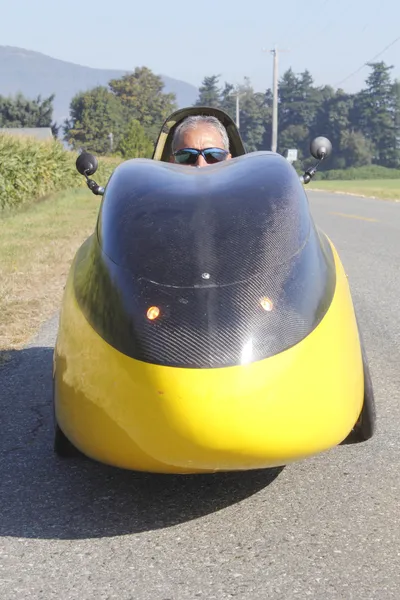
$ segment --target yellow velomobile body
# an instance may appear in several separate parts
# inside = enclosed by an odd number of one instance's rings
[[[335,247],[313,223],[305,193],[293,168],[279,155],[267,152],[247,154],[240,152],[231,161],[202,169],[191,169],[159,160],[132,160],[117,168],[107,185],[95,233],[82,245],[72,265],[65,290],[54,357],[54,402],[56,422],[56,451],[65,455],[74,447],[91,458],[123,468],[163,473],[193,473],[273,467],[311,456],[342,443],[363,441],[373,435],[374,409],[372,389],[347,279]]]

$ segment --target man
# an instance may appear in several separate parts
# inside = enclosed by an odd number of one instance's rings
[[[172,145],[172,155],[170,161],[175,163],[193,166],[200,167],[231,159],[231,155],[229,151],[229,139],[225,128],[217,118],[212,116],[189,116],[181,122],[175,130]]]

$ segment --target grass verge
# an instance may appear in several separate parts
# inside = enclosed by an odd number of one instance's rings
[[[347,180],[349,181],[321,180],[312,182],[307,186],[311,189],[349,193],[389,200],[395,200],[400,199],[400,179],[392,179],[378,180]]]
[[[21,347],[35,332],[43,321],[56,311],[60,304],[69,268],[78,247],[94,229],[99,207],[99,199],[95,197],[87,190],[74,190],[59,193],[29,207],[26,210],[0,215],[0,350],[3,356],[7,356],[6,350]]]

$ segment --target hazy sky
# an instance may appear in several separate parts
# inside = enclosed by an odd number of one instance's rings
[[[221,80],[239,84],[247,75],[258,92],[272,85],[272,56],[261,48],[271,49],[275,45],[290,51],[280,54],[280,74],[291,66],[296,73],[309,68],[317,85],[328,83],[334,86],[380,52],[400,35],[400,0],[322,0],[311,2],[295,0],[217,0],[213,2],[162,0],[70,0],[61,3],[54,0],[0,0],[1,28],[0,44],[35,50],[57,58],[92,67],[128,69],[145,65],[157,73],[177,78],[199,86],[204,75],[221,74]],[[393,76],[400,78],[400,39],[378,59],[394,66]],[[365,68],[340,86],[349,91],[360,90],[369,70]]]

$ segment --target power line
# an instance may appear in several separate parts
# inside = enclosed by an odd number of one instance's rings
[[[397,42],[400,40],[400,36],[398,36],[398,37],[377,54],[366,62],[360,67],[355,71],[334,85],[337,87],[348,80],[349,79],[360,72],[364,67],[378,58],[391,47]]]
[[[300,41],[296,44],[290,46],[290,50],[296,50],[300,47],[306,43],[309,43],[310,38],[308,32],[307,35],[300,39]],[[324,28],[319,31],[319,35],[321,35],[331,28],[333,24],[333,20],[329,21],[328,22]]]

